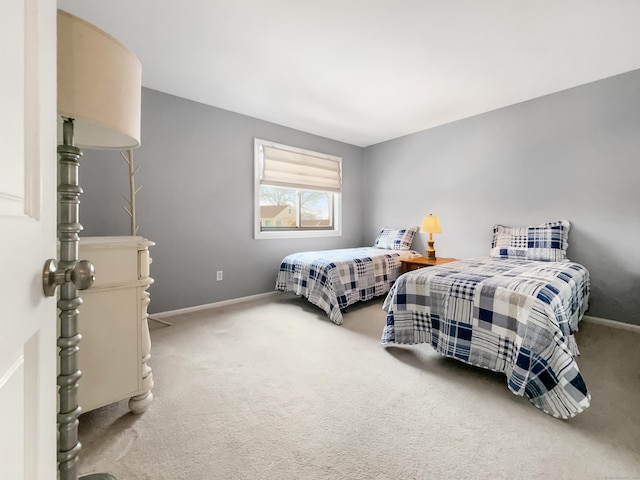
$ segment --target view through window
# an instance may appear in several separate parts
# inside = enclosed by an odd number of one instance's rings
[[[257,139],[255,144],[256,194],[256,238],[332,235],[340,234],[340,199],[342,187],[341,168],[341,158],[330,155]]]

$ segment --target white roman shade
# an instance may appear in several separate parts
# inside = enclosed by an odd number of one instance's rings
[[[273,146],[261,145],[261,167],[260,184],[264,185],[313,190],[327,191],[340,193],[342,184],[341,179],[341,159],[330,155],[316,154],[312,152],[284,149]]]

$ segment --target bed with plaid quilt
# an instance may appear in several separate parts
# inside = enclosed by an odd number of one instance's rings
[[[395,250],[370,247],[303,252],[287,255],[281,263],[277,276],[275,289],[281,291],[290,291],[307,298],[310,302],[323,310],[335,324],[343,323],[342,309],[359,301],[365,301],[387,293],[393,283],[399,276],[401,259],[420,255],[413,250]]]
[[[381,339],[383,344],[409,344],[428,343],[442,355],[505,374],[509,388],[514,394],[527,397],[534,405],[546,413],[559,418],[571,418],[590,406],[590,397],[575,359],[579,352],[573,335],[587,308],[590,286],[589,272],[584,266],[570,261],[554,262],[484,257],[479,257],[413,271],[399,277],[386,297],[383,308],[387,311],[387,323]]]

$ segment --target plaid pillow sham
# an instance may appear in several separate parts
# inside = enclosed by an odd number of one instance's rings
[[[417,226],[405,229],[394,229],[386,227],[382,228],[375,241],[373,246],[377,248],[397,250],[410,250],[412,245],[413,239],[418,230]]]
[[[554,222],[549,222],[537,226],[517,227],[498,225],[494,225],[490,256],[497,258],[516,258],[543,261],[562,261],[567,259],[566,254],[568,246],[568,235],[570,228],[570,223],[567,219]]]

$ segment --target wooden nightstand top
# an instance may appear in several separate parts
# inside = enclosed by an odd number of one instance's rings
[[[425,267],[440,265],[456,261],[459,259],[448,257],[438,257],[435,259],[429,259],[425,257],[412,257],[412,258],[401,259],[401,273]]]

